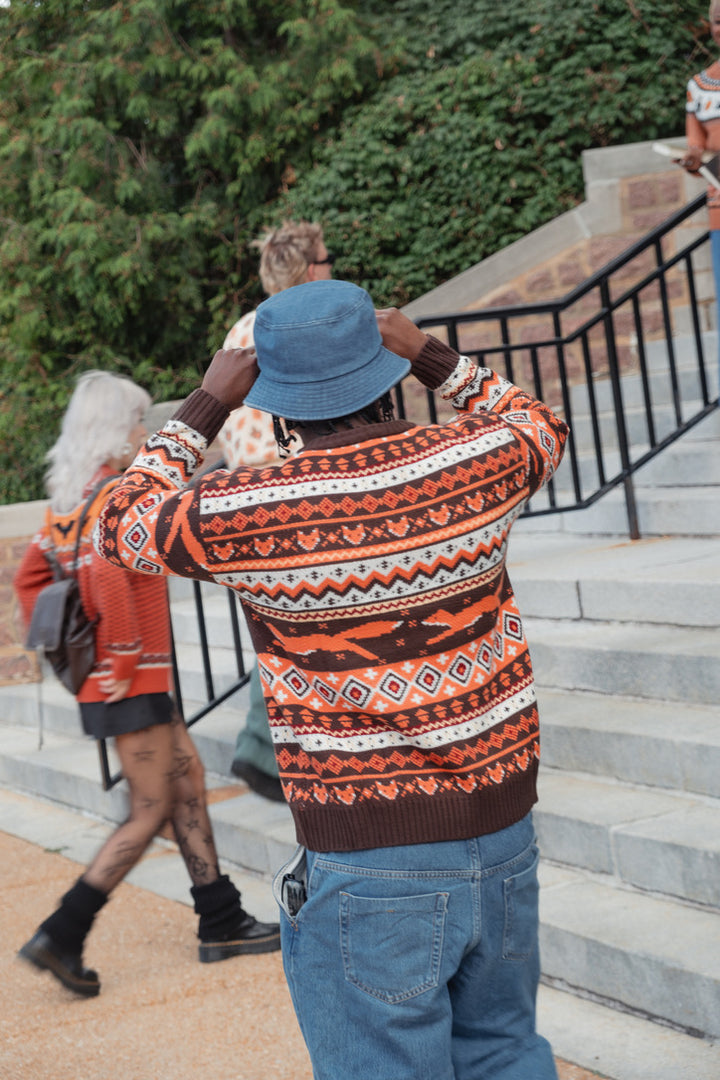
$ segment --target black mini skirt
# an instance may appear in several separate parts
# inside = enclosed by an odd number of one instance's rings
[[[81,720],[85,733],[97,739],[115,737],[119,735],[138,731],[159,724],[171,723],[175,715],[175,706],[167,693],[152,693],[126,698],[111,704],[100,702],[79,703]]]

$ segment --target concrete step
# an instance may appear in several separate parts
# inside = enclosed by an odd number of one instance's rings
[[[209,700],[207,687],[199,649],[197,645],[176,640],[176,655],[185,715],[190,716],[190,710],[185,706],[185,702],[204,702]],[[237,660],[231,640],[226,639],[223,645],[210,645],[210,659],[212,679],[212,688],[216,696],[228,690],[241,678],[238,668]],[[248,673],[254,661],[254,652],[243,652],[245,672]]]
[[[52,734],[74,739],[81,737],[81,725],[76,701],[49,672],[41,685],[19,684],[0,688],[0,704],[3,720],[10,725],[27,729],[37,743],[41,729],[45,736]],[[244,686],[190,728],[206,769],[221,775],[228,775],[237,734],[244,724],[248,703],[248,688]],[[183,701],[185,717],[189,720],[207,701],[187,698]],[[194,674],[194,681],[200,684],[201,676],[199,670]]]
[[[643,622],[690,626],[717,627],[720,608],[720,544],[709,538],[667,537],[619,542],[562,533],[532,534],[517,532],[511,537],[508,553],[508,567],[520,610],[523,616],[629,622]]]
[[[0,816],[2,831],[22,838],[47,850],[56,851],[85,867],[115,828],[115,823],[37,796],[31,796],[0,784]],[[188,905],[192,904],[187,870],[175,844],[157,837],[139,863],[128,873],[126,881],[156,894]],[[242,894],[243,904],[261,921],[277,921],[278,912],[267,875],[255,873],[222,857],[221,864],[223,871],[229,873]],[[224,792],[215,790],[209,795],[222,797]]]
[[[0,704],[2,720],[11,725],[30,728],[38,739],[42,732],[77,737],[81,731],[78,708],[75,698],[58,682],[47,665],[42,683],[34,684],[19,684],[0,687]]]
[[[614,1080],[714,1080],[720,1071],[720,1048],[716,1042],[688,1035],[670,1028],[575,995],[543,983],[538,994],[538,1030],[549,1039],[557,1057]]]
[[[244,726],[249,700],[248,688],[245,686],[225,702],[190,727],[191,733],[206,770],[223,777],[230,776],[230,772],[237,735]],[[185,701],[185,715],[189,718],[201,706],[201,702]]]
[[[47,798],[64,806],[95,815],[107,821],[118,823],[127,817],[128,807],[125,785],[117,785],[107,792],[102,789],[98,750],[95,740],[78,735],[71,737],[50,732],[46,733],[40,749],[35,731],[27,727],[16,727],[3,720],[0,724],[0,783],[30,794]],[[110,743],[109,753],[112,769],[118,768]]]
[[[636,541],[588,537],[581,533],[533,532],[520,528],[514,532],[509,545],[508,566],[522,614],[529,616],[667,623],[678,625],[716,627],[720,608],[720,548],[712,538],[662,536]],[[232,637],[227,633],[225,588],[206,585],[205,615],[212,659],[223,650],[232,651]],[[196,645],[199,637],[194,607],[187,599],[172,602],[174,633],[179,645]],[[189,650],[183,653],[183,663],[200,671],[200,653]],[[248,671],[255,654],[247,647],[242,653]],[[227,670],[235,673],[231,663]]]
[[[529,618],[525,622],[537,682],[548,688],[585,690],[614,695],[711,705],[720,699],[720,628],[694,628],[647,624],[599,623]]]
[[[679,331],[673,338],[673,347],[678,364],[697,364],[697,350],[694,335],[690,333]],[[667,364],[668,346],[665,340],[646,341],[645,347],[646,359],[649,370],[662,369]],[[718,333],[716,329],[702,331],[701,336],[702,348],[706,369],[717,366],[718,348]]]
[[[700,402],[703,397],[700,371],[697,361],[682,356],[676,364],[678,397],[684,416],[691,403]],[[671,403],[674,399],[672,379],[668,362],[666,357],[648,365],[648,392],[653,409]],[[621,380],[621,395],[626,410],[645,409],[645,389],[639,369],[635,372],[623,372]],[[613,388],[610,379],[605,377],[593,381],[592,385],[594,402],[597,410],[602,413],[614,414]],[[590,399],[587,384],[583,383],[572,387],[570,397],[574,422],[586,419],[590,414],[589,403]],[[717,366],[706,362],[705,375],[709,398],[716,398],[718,393],[718,375]]]
[[[218,585],[212,586],[208,585],[204,597],[203,610],[208,644],[211,650],[227,648],[234,650],[234,639],[228,609],[228,591],[224,586]],[[178,599],[171,602],[173,629],[176,642],[199,646],[198,618],[194,602],[188,599]],[[246,665],[252,664],[254,656],[254,649],[241,611],[238,607],[242,653]]]
[[[541,897],[540,942],[544,977],[559,986],[571,988],[642,1015],[706,1038],[720,1037],[720,914],[716,911],[641,893],[589,873],[541,863]]]
[[[538,693],[541,723],[541,762],[552,769],[583,773],[663,789],[720,798],[720,727],[717,702],[707,705],[683,704],[680,710],[676,703],[574,691],[570,692],[540,687]]]
[[[624,414],[626,438],[630,448],[630,457],[633,461],[639,457],[643,448],[650,444],[651,428],[644,405],[625,406]],[[655,443],[673,434],[679,425],[674,405],[665,402],[652,405],[652,431]],[[594,433],[589,414],[573,413],[571,424],[575,448],[578,453],[594,450]],[[600,441],[604,453],[609,454],[619,446],[617,420],[614,410],[602,410],[597,415]],[[688,423],[701,413],[705,406],[701,398],[682,401],[680,411],[681,423]],[[714,434],[714,425],[710,424],[708,429]],[[705,420],[697,422],[704,424]]]
[[[678,385],[681,399],[701,395],[700,362],[694,337],[679,334],[672,342]],[[650,395],[653,402],[673,400],[668,346],[666,341],[646,342],[645,353]],[[702,346],[705,376],[710,396],[718,396],[717,334],[713,332],[703,336]],[[644,403],[644,389],[638,356],[636,368],[632,371],[626,370],[621,373],[622,398],[627,407]],[[607,376],[601,376],[593,381],[593,389],[597,408],[610,410],[613,406],[613,393],[611,381]],[[585,383],[571,387],[571,405],[574,411],[582,412],[588,398],[588,391]]]
[[[543,865],[541,940],[545,976],[681,1028],[713,1036],[720,1034],[720,936],[719,914],[609,884],[605,878],[563,866]],[[49,735],[45,748],[39,752],[29,730],[1,725],[0,783],[58,801],[67,808],[80,808],[110,822],[124,819],[126,808],[123,784],[106,793],[99,786],[95,749],[91,743]],[[237,785],[238,795],[211,804],[211,813],[220,857],[268,878],[295,847],[294,831],[288,807],[257,798]]]
[[[720,528],[720,410],[716,409],[633,475],[641,535],[717,535]],[[628,532],[627,514],[622,487],[618,487],[585,510],[554,513],[546,517],[522,519],[516,530],[622,535]],[[580,416],[573,420],[573,435],[581,492],[586,497],[600,484],[590,421]],[[602,438],[604,477],[610,480],[621,472],[614,417],[604,414]],[[642,410],[628,410],[631,461],[637,461],[649,448],[649,436]],[[575,500],[571,457],[567,452],[553,481],[554,505],[571,505]],[[664,406],[660,410],[664,418],[655,434],[657,440],[675,429],[674,410]],[[529,509],[536,512],[553,506],[550,489],[546,488],[533,499]]]
[[[717,485],[689,485],[685,487],[661,488],[643,487],[635,484],[635,492],[640,536],[720,536],[720,491]],[[521,517],[515,525],[515,531],[520,533],[561,532],[577,535],[629,536],[628,516],[622,485],[612,490],[595,503],[584,509],[558,512],[537,517]],[[547,489],[543,489],[531,502],[528,510],[538,512],[550,507]],[[556,493],[556,506],[569,505],[570,498],[561,499],[562,493]]]
[[[639,889],[657,892],[720,909],[720,800],[635,786],[582,773],[570,773],[545,767],[540,773],[538,806],[535,812],[536,829],[542,851],[551,860],[609,875],[621,882]]]
[[[640,888],[656,890],[706,904],[720,904],[720,820],[718,800],[621,784],[602,778],[546,768],[541,773],[541,802],[536,814],[543,849],[549,858],[603,873],[616,874],[619,879]],[[33,730],[4,723],[0,729],[0,781],[25,790],[115,821],[122,820],[128,810],[122,784],[107,793],[100,791],[98,758],[93,740],[48,733],[40,750]],[[280,841],[288,854],[293,841],[288,810],[252,796],[252,820],[248,820],[248,800],[228,800],[215,809],[222,850],[233,862],[267,873],[272,866],[270,848],[274,854]],[[236,785],[229,772],[236,727],[231,710],[225,717],[207,718],[193,730],[193,736],[209,771],[228,785]],[[269,838],[265,825],[271,826]]]
[[[652,486],[664,488],[685,485],[690,477],[700,486],[709,485],[720,486],[720,457],[718,440],[702,437],[692,439],[684,437],[639,469],[636,476],[636,481],[639,487]]]
[[[634,476],[635,485],[639,488],[684,486],[688,477],[692,477],[697,486],[720,485],[720,455],[718,451],[718,441],[710,438],[692,439],[684,437],[671,444],[637,471]],[[619,451],[611,450],[602,453],[603,474],[601,479],[597,458],[594,450],[586,449],[576,454],[575,463],[578,472],[581,494],[587,495],[622,472],[622,464]],[[574,488],[572,456],[567,451],[554,477],[554,484],[557,501],[565,504]],[[632,448],[630,459],[635,462],[651,449],[647,442]]]

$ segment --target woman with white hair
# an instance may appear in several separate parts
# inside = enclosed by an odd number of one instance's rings
[[[50,452],[46,483],[50,499],[45,522],[26,550],[14,582],[24,618],[29,623],[38,592],[53,580],[52,558],[71,571],[82,512],[87,508],[79,540],[76,570],[83,606],[90,620],[96,619],[96,664],[76,694],[84,733],[99,739],[114,737],[123,774],[129,785],[130,811],[128,819],[112,834],[54,911],[18,954],[39,969],[48,970],[67,988],[85,997],[99,994],[100,983],[96,972],[83,966],[82,955],[85,939],[97,914],[112,892],[141,857],[166,820],[170,821],[192,883],[191,892],[199,917],[200,961],[209,962],[240,954],[273,951],[279,948],[279,926],[260,923],[242,909],[238,890],[226,875],[220,875],[206,798],[203,767],[190,736],[169,695],[172,688],[169,611],[164,580],[111,566],[93,551],[92,532],[99,513],[114,486],[147,437],[143,419],[151,400],[147,393],[128,378],[94,370],[80,377],[63,420],[60,436]]]

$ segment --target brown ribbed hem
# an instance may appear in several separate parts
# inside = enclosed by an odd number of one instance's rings
[[[298,842],[315,852],[342,851],[469,839],[498,831],[519,821],[530,811],[537,800],[535,767],[531,772],[492,788],[484,788],[470,795],[437,796],[402,798],[390,804],[368,803],[345,808],[291,805]]]
[[[431,389],[436,389],[443,384],[453,372],[457,366],[459,354],[449,346],[429,334],[427,342],[412,364],[412,374],[424,385]]]
[[[202,388],[198,388],[190,394],[174,414],[172,419],[181,421],[207,439],[209,444],[213,441],[229,416],[229,409],[221,402]]]

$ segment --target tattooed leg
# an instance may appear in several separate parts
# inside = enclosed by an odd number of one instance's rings
[[[87,883],[108,894],[125,876],[138,861],[172,812],[173,784],[173,737],[170,725],[164,724],[116,737],[116,745],[123,772],[130,789],[130,816],[107,840],[83,875]]]
[[[171,821],[176,839],[193,884],[197,886],[208,884],[218,879],[219,874],[217,853],[207,806],[203,766],[193,742],[182,719],[178,716],[172,727],[174,743],[172,778],[173,788],[173,805]]]

